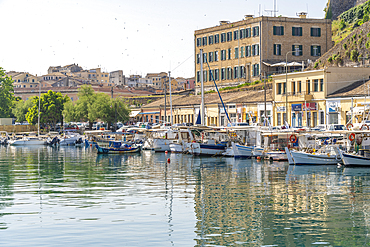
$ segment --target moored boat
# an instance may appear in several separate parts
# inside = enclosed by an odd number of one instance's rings
[[[108,147],[102,147],[97,144],[95,144],[96,149],[98,154],[123,154],[136,153],[141,151],[141,146],[137,145],[129,145],[123,144],[123,146],[121,142],[114,142],[113,144]]]

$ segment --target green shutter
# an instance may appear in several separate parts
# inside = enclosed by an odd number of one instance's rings
[[[276,35],[276,26],[273,26],[273,35]]]
[[[295,27],[292,27],[292,36],[295,36],[294,31],[295,31]],[[294,48],[293,49],[294,51]]]
[[[281,35],[284,35],[284,26],[281,26]]]
[[[321,28],[318,28],[318,37],[321,37]]]
[[[303,46],[301,45],[299,45],[299,55],[302,56],[303,54]]]
[[[321,46],[316,47],[318,48],[318,55],[321,56]]]
[[[299,36],[302,36],[302,27],[299,27]]]
[[[310,35],[312,38],[313,34],[313,28],[311,28],[310,31]]]
[[[295,45],[292,45],[292,51],[295,51]]]
[[[276,52],[276,46],[278,45],[274,44],[274,49],[273,47],[274,52],[273,50],[273,55],[277,55]]]
[[[311,56],[314,56],[314,48],[315,47],[311,46]]]

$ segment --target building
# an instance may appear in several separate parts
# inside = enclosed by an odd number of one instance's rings
[[[165,72],[162,72],[158,73],[148,73],[145,78],[150,79],[151,79],[152,83],[152,85],[154,88],[163,90],[164,88],[165,82],[168,82],[168,74]]]
[[[6,75],[12,78],[14,82],[13,84],[15,88],[33,88],[37,87],[40,81],[40,78],[31,74],[27,72],[21,72],[9,71],[11,72],[7,72]]]
[[[71,65],[61,66],[50,66],[48,70],[48,74],[52,74],[53,73],[58,72],[62,73],[66,75],[69,74],[70,76],[72,72],[73,73],[79,72],[83,70],[82,67],[75,64],[69,64]]]
[[[302,127],[300,126],[314,127],[318,125],[324,125],[344,122],[345,116],[340,106],[339,93],[334,93],[341,89],[343,90],[350,85],[358,81],[364,81],[370,78],[370,68],[364,67],[330,67],[325,69],[283,74],[273,76],[274,112],[274,126],[278,126],[285,125],[286,121],[291,127]]]
[[[247,15],[244,20],[231,23],[226,21],[221,21],[220,25],[195,31],[195,66],[197,87],[200,86],[201,77],[200,73],[201,55],[201,51],[203,58],[203,78],[205,90],[214,89],[213,80],[221,87],[225,86],[236,85],[246,82],[256,80],[265,75],[268,76],[285,71],[285,61],[288,60],[288,69],[293,71],[300,70],[310,61],[315,60],[332,47],[331,32],[331,21],[326,19],[312,19],[306,18],[306,13],[300,13],[300,18],[278,17],[269,17],[265,16],[254,18],[253,16]]]
[[[123,71],[121,70],[116,70],[118,71],[113,71],[109,73],[109,81],[112,85],[113,84],[117,86],[120,86],[125,85],[125,76],[123,75]]]

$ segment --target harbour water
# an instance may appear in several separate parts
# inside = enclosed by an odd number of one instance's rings
[[[193,246],[358,246],[369,245],[370,209],[370,170],[362,168],[346,168],[334,166],[291,166],[283,162],[268,162],[251,159],[237,159],[221,157],[194,157],[189,155],[156,153],[148,151],[133,155],[98,155],[90,148],[10,147],[0,147],[0,246]]]

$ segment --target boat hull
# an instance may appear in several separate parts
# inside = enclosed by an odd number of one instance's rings
[[[354,155],[343,153],[341,155],[343,162],[344,165],[347,166],[359,166],[370,167],[370,158],[365,157],[357,155]]]
[[[200,155],[215,156],[222,155],[225,151],[226,146],[225,145],[215,144],[205,144],[195,143],[191,143],[189,152],[194,155]]]
[[[291,150],[290,153],[292,158],[295,165],[336,165],[339,163],[341,163],[341,159],[339,155],[331,155],[329,156],[325,154],[313,154]]]
[[[127,154],[136,153],[141,151],[141,147],[140,146],[131,148],[107,148],[101,147],[97,145],[96,146],[98,155],[99,154]]]

